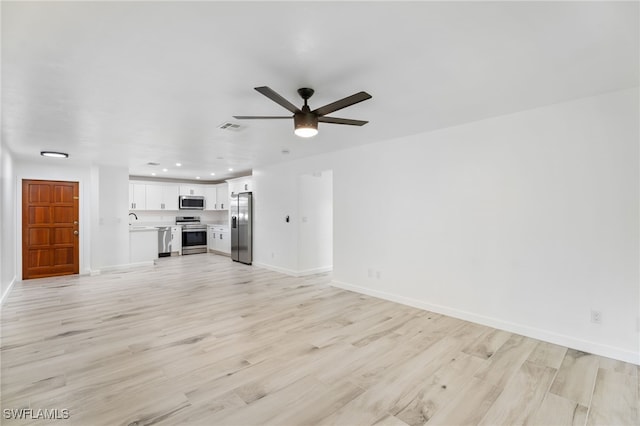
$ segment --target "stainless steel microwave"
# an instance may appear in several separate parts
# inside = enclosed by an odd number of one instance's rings
[[[201,196],[179,196],[179,210],[205,210],[205,197]]]

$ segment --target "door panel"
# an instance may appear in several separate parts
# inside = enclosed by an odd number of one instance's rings
[[[34,184],[29,187],[28,195],[30,196],[28,198],[30,203],[50,203],[51,199],[51,185],[46,185]]]
[[[39,268],[45,266],[47,267],[52,266],[52,260],[51,251],[47,249],[42,250],[38,249],[34,249],[29,251],[29,262],[32,268]]]
[[[50,230],[47,228],[29,228],[28,244],[33,247],[40,246],[45,246],[49,245],[50,237]]]
[[[59,248],[54,250],[54,264],[59,267],[64,266],[73,265],[73,247],[66,247],[64,248]]]
[[[29,206],[28,211],[28,224],[33,225],[41,223],[50,223],[50,208],[42,206],[38,207],[34,206]]]
[[[79,186],[77,182],[46,181],[36,180],[23,180],[22,232],[23,238],[23,279],[37,278],[60,275],[75,274],[79,273],[79,222],[78,216],[79,196]]]
[[[59,203],[73,203],[73,188],[69,186],[58,185],[54,185],[54,202]]]
[[[54,206],[53,209],[53,222],[56,224],[67,224],[72,225],[74,218],[74,210],[73,206]]]
[[[68,245],[73,243],[74,237],[73,230],[70,226],[69,228],[55,228],[54,234],[53,245]]]

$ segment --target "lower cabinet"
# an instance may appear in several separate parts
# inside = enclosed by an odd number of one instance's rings
[[[218,239],[218,243],[217,247],[220,252],[230,255],[231,251],[230,236],[228,230],[224,232],[219,232]]]
[[[171,255],[182,255],[182,228],[179,226],[171,226]]]
[[[231,251],[230,240],[229,232],[227,227],[223,226],[215,225],[209,225],[208,230],[207,238],[208,250],[211,252],[221,253],[229,255]]]
[[[207,242],[208,250],[209,252],[214,251],[215,251],[216,235],[215,228],[212,226],[208,226],[207,237]]]

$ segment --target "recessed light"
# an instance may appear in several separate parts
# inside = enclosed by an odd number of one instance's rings
[[[210,173],[211,176],[215,176],[215,173],[211,172],[213,173]]]
[[[168,172],[168,169],[167,168],[163,168],[162,171],[164,172]]]
[[[47,151],[42,151],[40,152],[41,156],[56,158],[68,158],[69,156],[69,154],[61,152]]]
[[[152,176],[156,176],[156,173],[154,172],[151,173]]]
[[[174,164],[178,167],[182,167],[180,166],[183,164],[179,163]]]
[[[228,171],[231,172],[233,171],[233,168],[229,168]]]
[[[196,176],[196,179],[200,179],[200,176]]]

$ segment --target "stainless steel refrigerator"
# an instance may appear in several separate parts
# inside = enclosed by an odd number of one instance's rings
[[[252,192],[243,192],[236,194],[232,194],[230,207],[231,223],[231,260],[251,265],[252,261]]]

